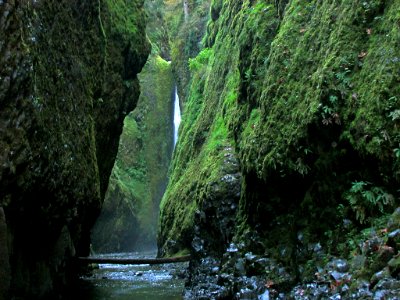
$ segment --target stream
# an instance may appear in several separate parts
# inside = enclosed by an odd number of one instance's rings
[[[184,275],[188,265],[188,262],[157,265],[131,265],[99,264],[98,268],[94,269],[91,275],[81,277],[80,285],[69,299],[101,300],[115,299],[116,300],[175,300],[182,299],[182,293],[184,286]],[[119,253],[96,255],[96,257],[119,258],[154,258],[157,252],[134,252],[132,253]]]

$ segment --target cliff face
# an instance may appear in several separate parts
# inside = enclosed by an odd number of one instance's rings
[[[93,248],[94,252],[126,252],[150,248],[154,249],[155,245],[159,210],[159,204],[166,187],[168,170],[173,146],[173,88],[174,82],[171,70],[171,64],[161,57],[168,58],[169,54],[168,34],[163,16],[164,6],[162,0],[147,1],[144,6],[148,21],[146,25],[146,33],[152,45],[152,52],[139,76],[141,92],[137,106],[126,118],[120,142],[117,158],[111,176],[102,211],[94,227],[92,235]]]
[[[177,84],[183,110],[185,104],[184,102],[187,97],[191,75],[188,66],[188,59],[193,58],[197,55],[202,47],[202,40],[208,20],[208,14],[211,1],[209,0],[204,1],[186,0],[169,0],[165,2],[165,10],[164,17],[169,39],[173,73]]]
[[[126,117],[116,162],[113,169],[101,214],[94,227],[92,236],[93,248],[95,252],[126,252],[150,248],[154,249],[155,245],[160,201],[166,187],[168,166],[170,162],[173,144],[173,119],[172,106],[173,79],[170,64],[157,55],[151,55],[139,76],[141,88],[141,93],[136,109]]]
[[[143,1],[133,1],[129,5],[122,1],[0,1],[0,206],[4,212],[4,218],[1,222],[0,235],[2,248],[2,260],[9,261],[9,271],[1,269],[1,296],[6,297],[8,289],[14,295],[25,297],[39,298],[64,285],[68,279],[71,264],[69,258],[88,254],[90,229],[99,212],[116,154],[124,117],[134,108],[139,94],[139,88],[136,76],[146,60],[150,48],[144,34]]]
[[[159,241],[160,252],[166,255],[189,249],[197,259],[192,264],[192,274],[188,286],[192,288],[191,297],[200,296],[208,287],[221,297],[245,297],[240,288],[251,285],[244,277],[259,276],[261,289],[249,292],[248,298],[262,292],[267,281],[269,286],[283,292],[301,281],[313,281],[315,272],[334,256],[349,258],[358,256],[370,262],[357,269],[358,277],[369,278],[386,265],[356,246],[367,235],[360,235],[361,230],[373,226],[377,230],[385,227],[386,217],[399,203],[399,112],[400,102],[399,1],[229,1],[213,0],[204,47],[197,57],[189,60],[192,79],[186,102],[177,149],[172,166],[171,179],[162,202]],[[208,285],[199,283],[208,276]],[[391,269],[391,276],[398,274]],[[393,251],[397,254],[398,244]]]

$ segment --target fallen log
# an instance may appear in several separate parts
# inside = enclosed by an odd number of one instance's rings
[[[173,263],[190,261],[191,255],[187,255],[185,256],[174,257],[166,258],[145,258],[141,259],[121,258],[111,258],[89,257],[77,257],[78,261],[89,264],[91,263],[98,264],[131,264],[135,265],[142,264],[150,264],[148,265],[160,264]]]

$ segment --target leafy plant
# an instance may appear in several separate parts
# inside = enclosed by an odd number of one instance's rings
[[[384,213],[385,208],[394,205],[394,199],[393,195],[387,192],[381,187],[373,186],[370,182],[364,181],[355,181],[345,197],[349,202],[352,209],[356,214],[356,219],[362,224],[366,223],[370,217],[374,216],[377,212]]]
[[[338,103],[338,97],[334,95],[330,95],[329,98],[329,103],[326,105],[320,105],[322,120],[323,125],[328,125],[334,123],[338,125],[342,124],[341,123],[339,114],[337,113]]]
[[[393,121],[400,119],[400,109],[397,109],[389,113],[389,116],[392,120]]]
[[[396,158],[400,158],[400,146],[399,144],[399,148],[396,148],[393,150]]]

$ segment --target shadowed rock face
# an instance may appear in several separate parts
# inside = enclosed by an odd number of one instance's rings
[[[9,255],[8,251],[7,232],[7,228],[5,220],[4,211],[1,207],[0,210],[0,265],[2,266],[0,269],[0,299],[5,299],[5,291],[8,290],[10,282],[10,276]]]
[[[117,150],[119,137],[125,115],[134,108],[140,91],[136,75],[141,69],[149,53],[149,46],[144,34],[143,1],[137,0],[128,5],[105,0],[93,1],[73,1],[0,1],[0,205],[2,213],[0,222],[1,260],[9,261],[11,273],[10,293],[17,296],[39,298],[64,285],[72,272],[68,258],[75,255],[87,255],[89,251],[89,231],[100,210]],[[0,264],[0,279],[10,275],[6,264]],[[0,297],[7,294],[7,286],[1,282]]]

